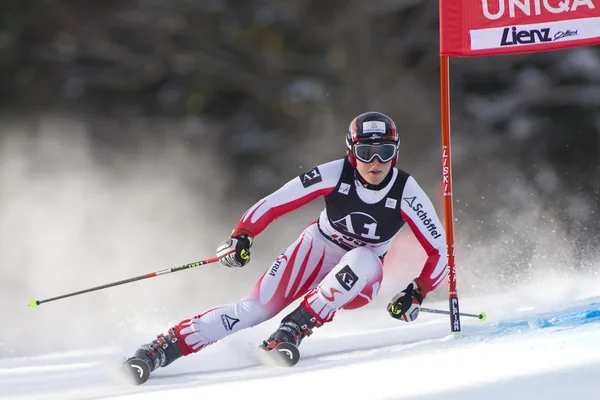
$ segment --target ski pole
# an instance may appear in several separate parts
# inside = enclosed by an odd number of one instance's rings
[[[464,313],[460,312],[459,315],[462,317],[473,317],[477,318],[483,322],[487,319],[487,317],[486,313],[482,312],[478,314],[474,314]],[[425,308],[421,308],[420,311],[430,313],[441,314],[450,315],[449,311],[435,309]]]
[[[43,300],[31,300],[28,305],[30,308],[35,308],[41,304],[86,293],[100,290],[137,281],[171,273],[189,269],[219,261],[220,257],[215,257],[204,260],[171,268],[162,270],[131,278],[107,284],[71,293],[47,299]]]

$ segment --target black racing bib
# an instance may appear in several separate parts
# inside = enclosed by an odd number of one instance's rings
[[[398,169],[398,173],[388,193],[379,202],[372,204],[368,204],[362,201],[358,195],[355,180],[354,169],[346,158],[340,178],[335,188],[325,199],[327,215],[331,226],[343,236],[345,241],[352,241],[355,245],[376,244],[388,241],[401,229],[405,222],[402,218],[400,210],[403,191],[410,174]]]

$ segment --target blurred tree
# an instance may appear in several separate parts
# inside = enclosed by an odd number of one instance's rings
[[[0,101],[5,111],[23,115],[52,110],[89,116],[100,142],[123,145],[126,119],[136,117],[191,121],[185,129],[174,123],[174,134],[196,146],[213,146],[241,176],[248,196],[265,195],[303,167],[343,154],[342,138],[348,122],[359,112],[376,109],[390,114],[402,129],[403,163],[421,167],[431,186],[439,176],[438,9],[424,0],[254,0],[170,0],[87,0],[5,0],[0,6]],[[584,249],[595,247],[598,237],[600,139],[600,52],[593,47],[519,56],[452,60],[453,127],[457,185],[458,211],[488,221],[472,233],[504,229],[493,212],[501,209],[518,213],[532,198],[554,211]],[[523,182],[529,197],[510,188],[514,181]],[[472,207],[467,210],[461,208],[467,198]]]

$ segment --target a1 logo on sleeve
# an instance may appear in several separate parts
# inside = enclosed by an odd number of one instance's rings
[[[304,188],[308,188],[308,187],[320,182],[322,182],[322,177],[318,168],[319,167],[316,167],[311,170],[305,173],[300,175],[299,178]]]

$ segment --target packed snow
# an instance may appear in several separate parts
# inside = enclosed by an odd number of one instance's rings
[[[589,276],[565,279],[558,283],[519,287],[508,292],[460,298],[461,311],[475,313],[486,311],[489,320],[481,322],[475,318],[462,318],[462,336],[458,338],[451,336],[448,316],[422,313],[418,320],[409,324],[391,319],[380,307],[368,307],[359,310],[339,312],[334,321],[318,330],[301,344],[302,359],[295,367],[287,369],[263,366],[257,357],[257,344],[277,326],[278,318],[231,336],[197,354],[186,357],[167,367],[154,372],[149,381],[141,386],[132,386],[123,381],[116,372],[120,359],[135,349],[127,347],[93,347],[88,351],[2,359],[0,363],[0,398],[24,400],[29,399],[162,399],[167,398],[238,399],[250,396],[262,399],[416,399],[431,400],[454,399],[468,400],[565,399],[591,400],[600,398],[600,280]],[[426,303],[431,308],[447,309],[447,301],[440,300]],[[139,337],[140,343],[152,337],[153,332]]]

